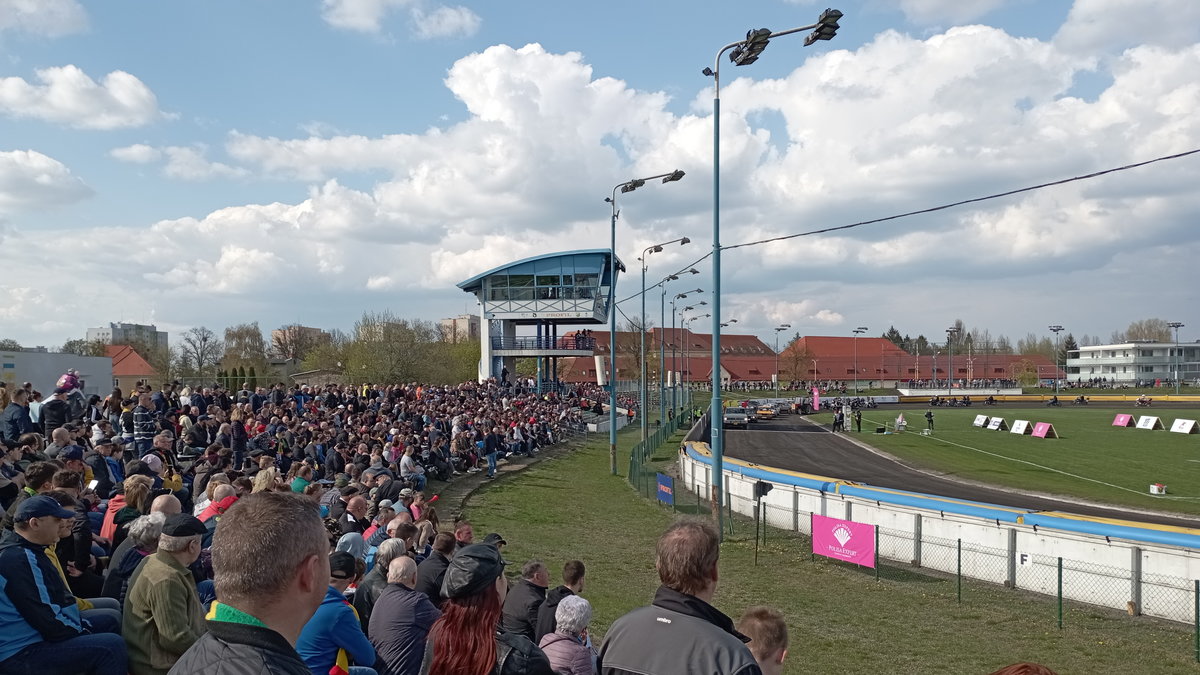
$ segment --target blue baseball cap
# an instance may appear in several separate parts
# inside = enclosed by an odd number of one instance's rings
[[[75,513],[62,507],[57,501],[47,495],[37,495],[23,501],[19,504],[14,518],[15,522],[26,522],[32,518],[49,517],[55,517],[63,519],[74,518]]]
[[[64,447],[60,453],[60,457],[63,461],[80,460],[84,460],[84,452],[82,447],[75,445]]]

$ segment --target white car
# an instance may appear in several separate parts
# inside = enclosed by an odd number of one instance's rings
[[[745,409],[738,407],[725,408],[723,415],[723,424],[724,428],[740,427],[745,429],[748,425],[749,417]]]

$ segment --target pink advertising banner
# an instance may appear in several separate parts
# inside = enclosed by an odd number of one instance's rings
[[[875,525],[865,524],[812,514],[812,533],[813,553],[871,568],[876,567]]]
[[[1133,425],[1133,416],[1129,414],[1117,414],[1112,422],[1112,426],[1128,427]]]
[[[1057,434],[1052,424],[1050,423],[1040,422],[1035,424],[1032,436],[1040,438],[1057,438]]]
[[[814,411],[820,411],[820,398],[819,391],[817,387],[812,387],[812,393],[813,399],[812,406]]]

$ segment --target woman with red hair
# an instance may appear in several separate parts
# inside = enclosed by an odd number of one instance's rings
[[[525,636],[496,631],[508,585],[502,573],[506,564],[495,547],[483,543],[464,546],[451,560],[445,574],[441,594],[445,600],[441,608],[443,613],[431,629],[421,670],[422,675],[550,675],[554,673],[545,654]]]

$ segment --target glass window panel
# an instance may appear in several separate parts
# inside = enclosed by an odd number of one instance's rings
[[[565,286],[570,286],[574,284],[574,278],[572,274],[564,274],[562,277],[562,284]]]
[[[526,287],[532,287],[534,284],[534,277],[530,274],[511,274],[509,277],[509,287],[513,288]]]
[[[491,288],[504,288],[508,286],[508,274],[496,274],[489,277],[488,281]]]
[[[528,301],[534,299],[534,289],[531,287],[524,287],[522,288],[510,288],[509,293],[509,299],[516,301]]]
[[[536,282],[537,286],[549,287],[554,286],[558,286],[560,283],[560,279],[559,275],[538,275],[536,278]]]
[[[497,288],[493,287],[490,291],[490,300],[495,301],[504,301],[508,300],[508,288]]]

